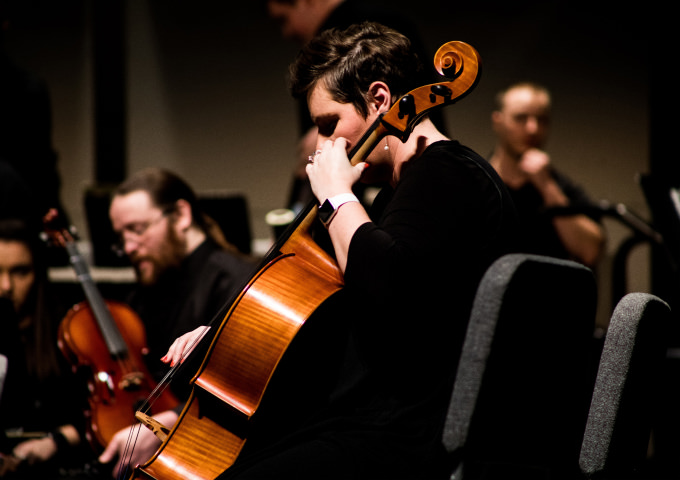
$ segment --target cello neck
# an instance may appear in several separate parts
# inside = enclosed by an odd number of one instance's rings
[[[284,251],[289,250],[284,246],[299,235],[306,235],[311,229],[316,219],[318,202],[313,199],[302,209],[265,256],[261,266],[263,266]],[[388,129],[382,124],[382,115],[380,115],[372,125],[367,130],[362,137],[348,154],[351,164],[355,165],[364,160],[367,156],[384,136],[388,133]]]

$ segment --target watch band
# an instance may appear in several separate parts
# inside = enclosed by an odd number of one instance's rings
[[[358,198],[353,193],[345,193],[330,197],[324,201],[324,203],[319,207],[318,214],[320,220],[327,229],[335,216],[339,207],[346,203],[353,202],[359,202]]]

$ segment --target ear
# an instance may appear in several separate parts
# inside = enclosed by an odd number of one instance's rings
[[[183,199],[179,199],[175,204],[175,209],[174,213],[175,219],[175,228],[180,232],[186,232],[193,223],[193,219],[192,210],[190,205],[187,201]]]
[[[384,82],[376,81],[369,86],[369,94],[370,98],[369,103],[369,113],[378,113],[378,114],[387,112],[392,107],[392,97],[390,89]]]
[[[498,132],[502,119],[502,112],[498,111],[499,110],[494,110],[491,115],[491,119],[492,127],[494,131]]]

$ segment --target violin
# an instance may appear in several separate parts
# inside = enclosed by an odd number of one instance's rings
[[[71,264],[84,291],[86,300],[75,305],[70,309],[60,323],[58,331],[58,347],[71,364],[73,369],[85,371],[88,385],[88,408],[86,412],[88,441],[96,452],[107,446],[116,432],[135,423],[135,412],[146,406],[158,387],[144,364],[144,354],[147,349],[145,328],[140,318],[128,305],[119,302],[103,299],[93,280],[85,261],[78,251],[75,240],[68,229],[57,226],[57,210],[50,210],[44,219],[45,232],[51,242],[66,249]],[[154,402],[153,407],[163,411],[175,408],[179,402],[167,388]]]
[[[178,420],[171,429],[158,424],[143,415],[138,416],[141,422],[153,430],[162,441],[160,448],[145,464],[135,467],[130,479],[187,480],[214,479],[234,463],[247,440],[249,422],[258,410],[268,386],[286,350],[307,320],[324,301],[343,288],[343,276],[334,259],[313,240],[312,228],[316,219],[316,202],[312,201],[296,218],[279,238],[264,259],[260,268],[232,303],[226,306],[227,312],[214,336],[202,365],[192,380],[192,392]],[[385,135],[393,135],[405,142],[419,120],[434,108],[450,105],[466,95],[477,84],[480,64],[479,55],[473,47],[463,42],[448,42],[435,53],[435,67],[440,74],[453,80],[419,87],[400,98],[390,110],[376,120],[349,154],[351,164],[361,163]]]

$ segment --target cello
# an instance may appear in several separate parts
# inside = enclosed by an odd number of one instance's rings
[[[155,431],[161,430],[163,443],[150,460],[134,469],[132,479],[193,480],[215,479],[235,462],[247,440],[250,421],[258,411],[268,386],[286,350],[304,324],[324,301],[343,288],[343,276],[335,261],[314,241],[312,232],[316,217],[316,202],[311,202],[280,237],[265,258],[261,267],[231,304],[214,337],[202,364],[192,381],[192,392],[177,422],[171,429],[161,428],[139,415],[140,420]],[[467,94],[477,84],[480,60],[474,48],[462,42],[448,42],[435,53],[435,66],[439,73],[454,80],[419,87],[400,98],[390,110],[376,120],[349,154],[352,164],[361,163],[385,135],[393,135],[405,142],[419,120],[434,108],[452,104]]]
[[[116,432],[135,423],[135,412],[144,407],[148,399],[156,389],[156,385],[146,367],[143,358],[146,347],[146,333],[142,321],[130,307],[122,303],[103,299],[93,280],[85,261],[78,251],[75,240],[68,230],[57,226],[57,212],[51,209],[44,219],[45,233],[51,242],[66,249],[73,268],[85,294],[86,300],[75,305],[68,311],[60,323],[58,331],[58,347],[71,364],[73,369],[87,372],[88,395],[87,430],[86,435],[91,446],[96,452],[106,446]],[[178,402],[167,388],[153,404],[160,411],[176,408]]]

